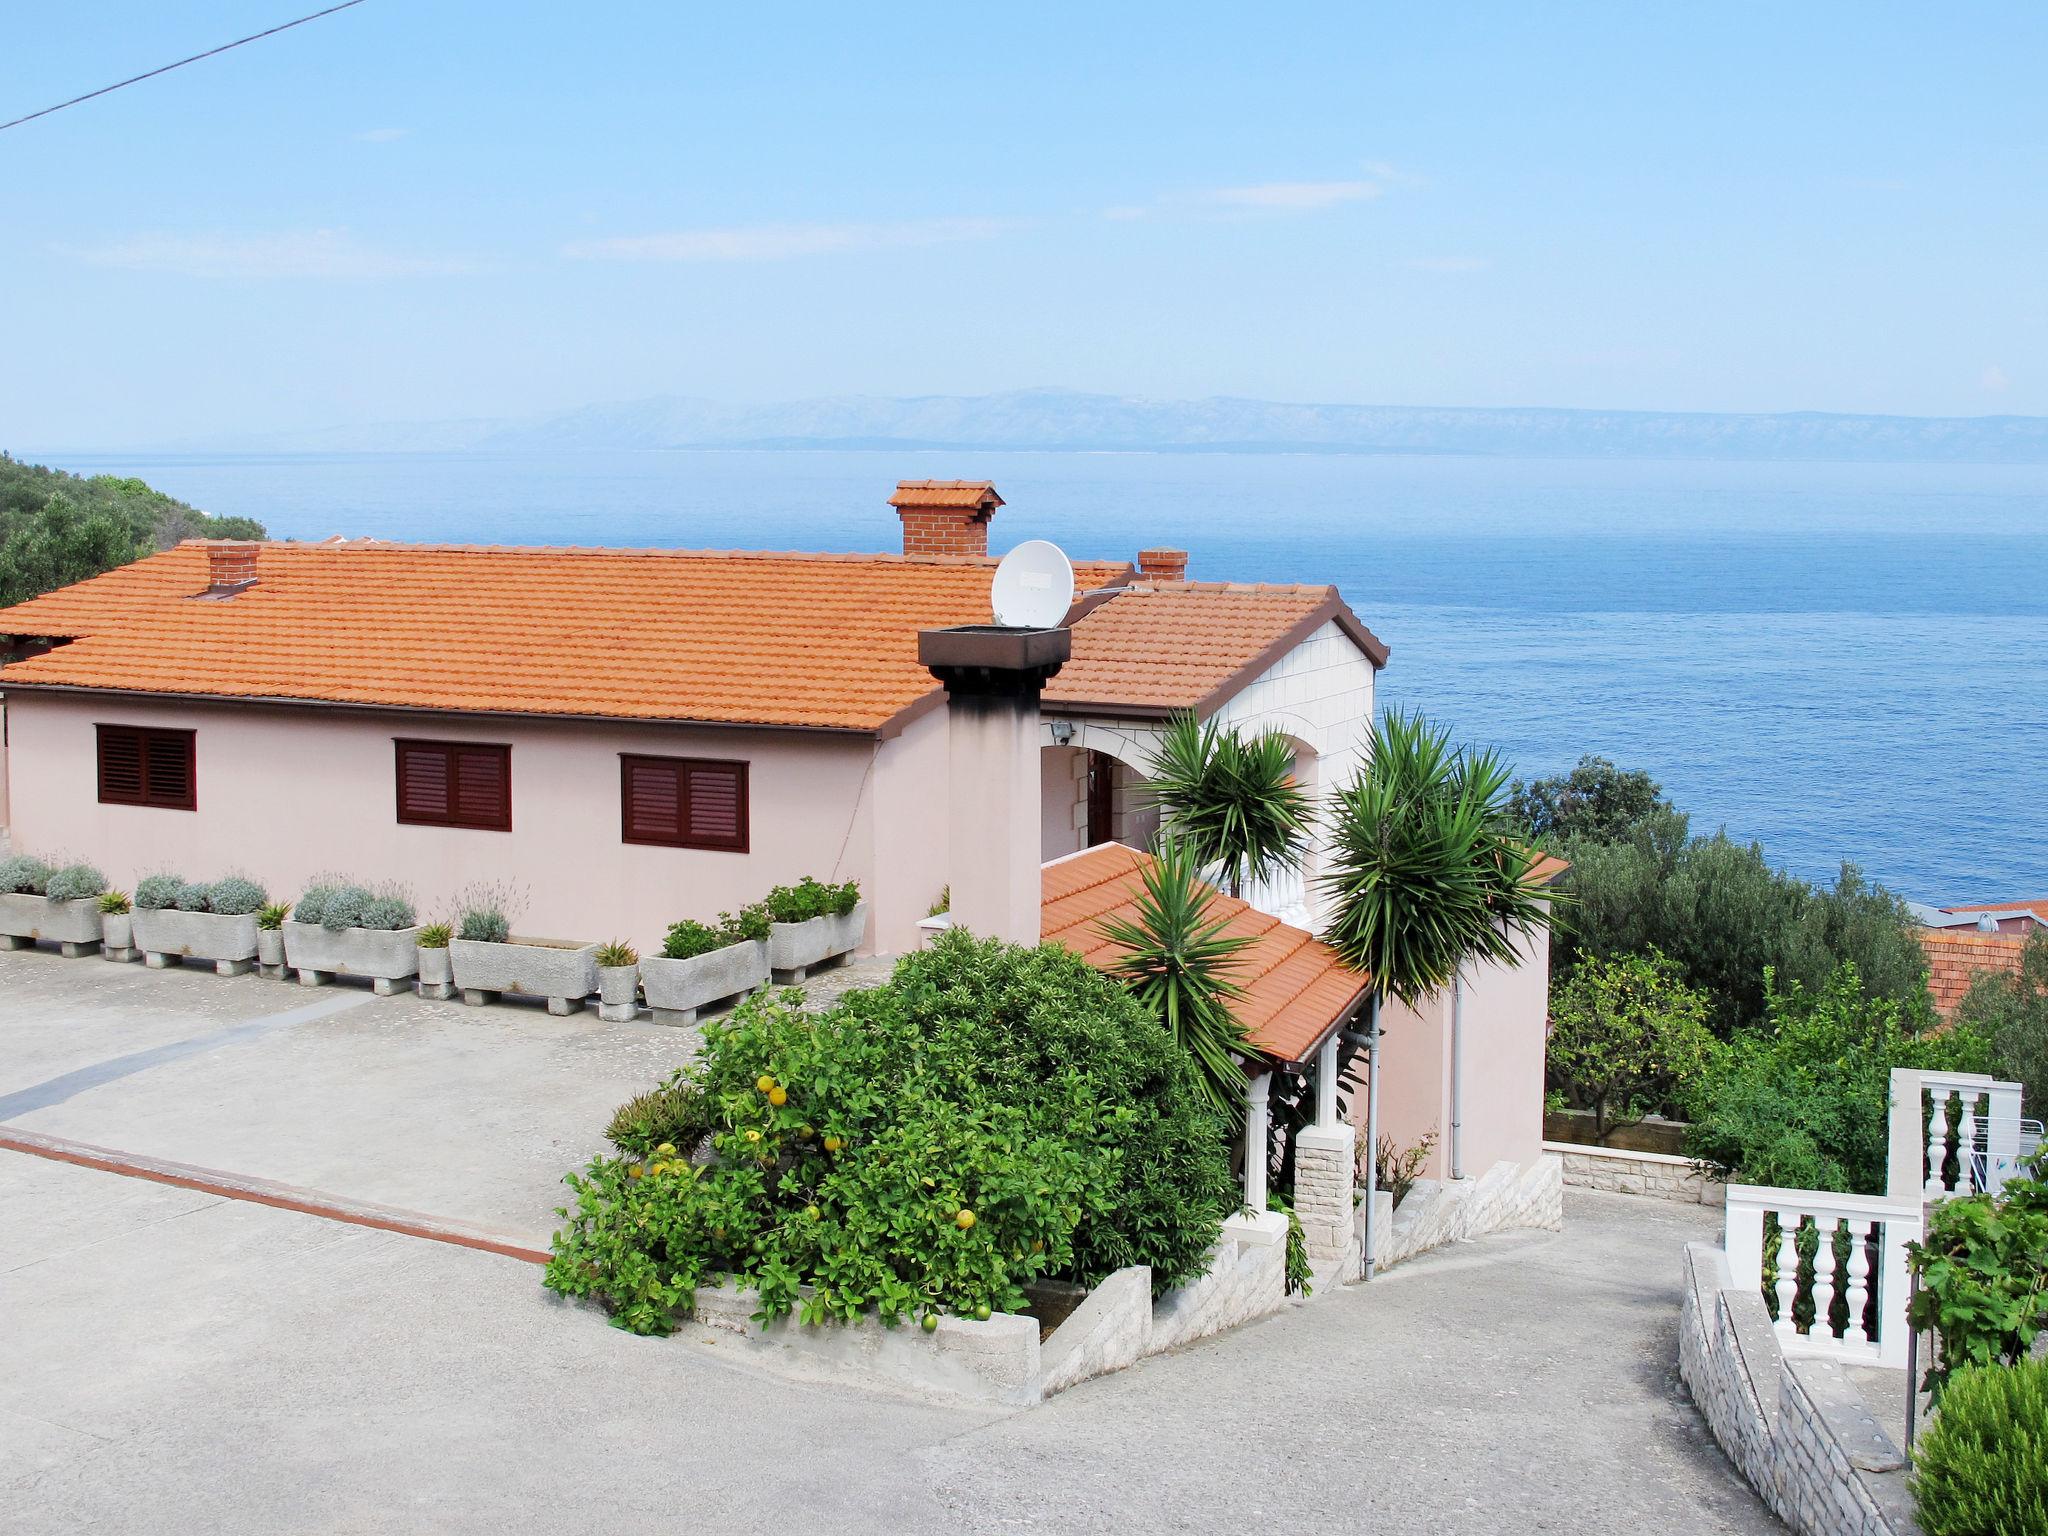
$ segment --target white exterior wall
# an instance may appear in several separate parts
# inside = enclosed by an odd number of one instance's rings
[[[1320,627],[1217,709],[1211,718],[1251,735],[1277,729],[1297,742],[1297,775],[1311,795],[1321,801],[1352,778],[1367,760],[1375,705],[1376,669],[1358,647],[1333,620]],[[1104,751],[1133,771],[1118,781],[1119,840],[1140,843],[1157,824],[1138,809],[1144,769],[1155,753],[1162,726],[1157,720],[1073,718],[1072,748]],[[1307,867],[1300,873],[1243,893],[1252,904],[1290,922],[1313,928],[1321,922],[1322,910],[1315,882],[1323,862],[1320,838],[1311,845]],[[1051,721],[1060,717],[1049,714],[1041,728],[1041,744],[1052,748]],[[1047,788],[1048,839],[1053,838],[1054,790]],[[1049,772],[1058,772],[1054,753],[1041,755]]]

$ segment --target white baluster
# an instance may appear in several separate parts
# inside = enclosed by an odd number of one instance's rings
[[[1942,1170],[1946,1159],[1947,1105],[1951,1090],[1937,1088],[1930,1090],[1930,1107],[1927,1138],[1927,1181],[1925,1187],[1926,1196],[1938,1198],[1948,1193]]]
[[[1958,1174],[1956,1193],[1967,1193],[1982,1188],[1983,1182],[1977,1158],[1976,1135],[1977,1118],[1975,1112],[1977,1095],[1974,1091],[1965,1090],[1957,1095],[1960,1106],[1960,1115],[1957,1131]]]
[[[1797,1297],[1799,1260],[1796,1243],[1802,1218],[1795,1212],[1781,1211],[1775,1290],[1778,1302],[1777,1332],[1787,1335],[1796,1335],[1798,1331],[1793,1316],[1795,1302]]]
[[[1874,1224],[1871,1220],[1850,1219],[1847,1223],[1851,1240],[1847,1263],[1846,1301],[1848,1312],[1843,1342],[1851,1344],[1870,1343],[1870,1336],[1865,1324],[1865,1311],[1868,1299],[1869,1241]]]

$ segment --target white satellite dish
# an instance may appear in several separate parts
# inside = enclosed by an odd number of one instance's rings
[[[994,576],[991,598],[995,624],[1005,628],[1050,629],[1059,626],[1074,602],[1075,585],[1072,565],[1065,553],[1052,542],[1031,539],[1013,548],[1002,560]]]

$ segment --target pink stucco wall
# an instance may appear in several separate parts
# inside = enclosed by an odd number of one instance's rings
[[[517,929],[527,935],[590,940],[622,937],[653,949],[670,922],[689,915],[709,920],[803,874],[862,880],[874,910],[869,942],[889,953],[914,947],[914,925],[944,882],[945,712],[933,711],[890,742],[854,735],[594,722],[503,721],[313,709],[103,701],[16,692],[7,698],[8,774],[13,845],[38,855],[90,859],[125,888],[152,870],[171,868],[202,881],[239,868],[287,899],[319,872],[406,881],[423,913],[446,914],[457,890],[473,881],[515,881],[529,892]],[[626,752],[739,758],[750,762],[751,851],[745,855],[625,844],[620,837],[619,754]],[[401,825],[395,820],[394,736],[511,743],[513,830],[508,833]],[[103,722],[195,729],[199,810],[186,812],[102,805],[97,801],[94,723]]]
[[[1462,1016],[1464,1076],[1463,1172],[1475,1178],[1501,1159],[1525,1164],[1541,1154],[1548,993],[1548,935],[1541,933],[1526,943],[1520,965],[1467,965]],[[1439,1179],[1450,1175],[1452,1000],[1449,988],[1412,1009],[1391,1002],[1384,1010],[1381,1055],[1381,1132],[1402,1150],[1433,1131],[1438,1139],[1421,1176]],[[1350,1094],[1351,1119],[1363,1127],[1367,1103],[1362,1089]]]

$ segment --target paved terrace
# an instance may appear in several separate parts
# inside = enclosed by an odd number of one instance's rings
[[[1075,1389],[1028,1413],[956,1408],[775,1376],[701,1343],[638,1340],[540,1292],[536,1268],[514,1259],[2,1151],[0,1158],[0,1532],[604,1531],[800,1525],[837,1532],[1265,1530],[1407,1532],[1765,1532],[1779,1529],[1725,1463],[1674,1378],[1679,1249],[1717,1228],[1713,1210],[1573,1192],[1564,1234],[1516,1233],[1444,1250],[1340,1294]],[[519,1232],[545,1231],[560,1172],[595,1151],[611,1106],[676,1063],[690,1042],[675,1032],[511,1008],[481,1010],[33,954],[0,955],[0,1123]]]

